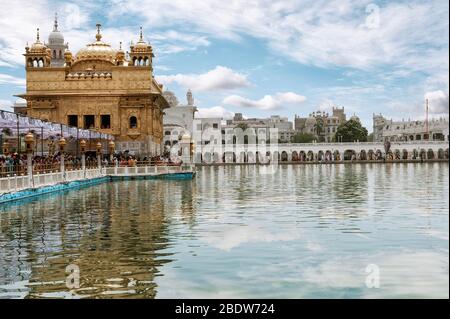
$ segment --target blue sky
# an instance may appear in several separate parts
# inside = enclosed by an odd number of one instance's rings
[[[26,42],[34,43],[37,26],[41,28],[41,38],[46,39],[52,28],[54,13],[58,11],[60,28],[73,53],[94,40],[96,22],[103,24],[103,40],[117,49],[121,40],[125,47],[138,39],[139,27],[143,25],[145,38],[152,44],[156,54],[154,65],[156,79],[176,93],[180,101],[184,101],[186,89],[192,88],[200,116],[217,116],[230,117],[235,112],[240,112],[249,117],[265,117],[276,113],[293,119],[295,114],[306,115],[316,110],[330,111],[333,106],[345,107],[348,115],[356,113],[371,131],[371,115],[375,112],[397,119],[424,118],[424,99],[428,97],[432,116],[448,116],[449,108],[449,19],[449,9],[447,0],[423,1],[383,1],[321,0],[275,1],[261,0],[239,1],[132,0],[74,1],[15,1],[14,6],[3,0],[0,4],[0,105],[5,110],[15,101],[14,94],[24,92],[25,75],[22,56]]]

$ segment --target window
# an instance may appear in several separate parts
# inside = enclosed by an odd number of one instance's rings
[[[172,133],[169,131],[165,131],[165,135],[168,136]]]
[[[68,126],[74,127],[78,127],[78,116],[76,115],[69,115],[68,118]]]
[[[111,116],[109,115],[101,115],[101,129],[110,129],[111,127]]]
[[[136,129],[138,127],[137,118],[135,116],[131,116],[129,120],[129,125],[131,129]]]
[[[93,115],[84,115],[84,128],[87,129],[94,129],[95,127],[95,116]]]
[[[213,123],[213,127],[214,129],[218,129],[218,123]]]

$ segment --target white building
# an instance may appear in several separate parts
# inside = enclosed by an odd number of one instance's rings
[[[164,133],[164,137],[163,142],[165,146],[172,146],[178,143],[187,131],[191,136],[193,129],[193,122],[195,113],[197,109],[194,103],[192,92],[189,90],[186,95],[187,99],[187,104],[183,105],[179,105],[176,96],[171,91],[167,91],[163,94],[170,105],[170,107],[164,111],[163,123]]]
[[[432,140],[436,140],[449,141],[449,124],[448,119],[442,117],[437,119],[432,119],[427,122],[426,121],[404,120],[400,121],[388,120],[381,114],[373,114],[373,134],[375,142],[390,141],[409,141]]]
[[[234,128],[240,125],[244,125],[248,128],[252,128],[260,132],[261,129],[264,129],[266,133],[268,139],[269,129],[278,129],[278,139],[282,142],[291,142],[292,137],[296,134],[293,128],[293,123],[289,121],[287,117],[282,117],[278,115],[273,115],[268,118],[252,118],[244,119],[241,113],[236,113],[232,120],[227,120],[226,124],[223,128]]]

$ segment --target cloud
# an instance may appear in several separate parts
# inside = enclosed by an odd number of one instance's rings
[[[236,95],[232,95],[225,98],[223,101],[224,104],[240,107],[256,108],[262,110],[272,110],[282,108],[286,104],[298,104],[303,103],[307,98],[292,92],[285,92],[283,93],[278,93],[274,96],[270,95],[265,95],[262,99],[258,100],[253,100]]]
[[[172,83],[176,83],[186,88],[198,91],[207,91],[228,90],[241,88],[250,86],[250,82],[248,80],[246,75],[236,72],[229,68],[221,66],[217,66],[216,68],[205,73],[201,74],[187,74],[165,75],[158,76],[156,77],[159,82],[166,85]]]
[[[13,110],[12,108],[13,102],[9,100],[6,100],[0,99],[0,109],[3,110],[11,111]]]
[[[449,112],[449,95],[448,93],[441,90],[439,90],[435,91],[427,92],[424,97],[429,100],[429,112],[433,114],[448,114]]]
[[[23,78],[16,77],[6,74],[1,74],[0,72],[0,85],[5,84],[21,86],[25,86],[26,84],[26,80]]]
[[[167,1],[163,0],[144,1],[140,0],[115,0],[110,13],[111,18],[132,14],[145,18],[148,25],[158,27],[182,26],[192,31],[215,38],[228,39],[239,41],[243,36],[251,36],[264,40],[274,52],[287,56],[300,63],[318,66],[340,66],[365,69],[387,64],[401,68],[425,71],[435,70],[440,65],[448,66],[448,2],[437,0],[432,1],[388,2],[372,10],[371,0],[310,0],[275,2],[268,0],[254,0],[250,5],[243,1],[224,2],[220,0],[203,1],[199,0],[186,1],[182,0]],[[375,19],[379,23],[371,23]]]
[[[234,117],[234,113],[220,106],[214,106],[216,107],[206,108],[198,108],[198,111],[195,116],[197,118],[215,118],[230,119]]]
[[[300,235],[297,230],[293,229],[288,231],[276,232],[271,231],[263,227],[254,225],[248,226],[240,226],[228,226],[225,228],[219,228],[211,230],[203,236],[202,240],[206,242],[210,245],[220,250],[229,251],[232,249],[247,243],[276,242],[281,241],[292,241],[300,238]]]

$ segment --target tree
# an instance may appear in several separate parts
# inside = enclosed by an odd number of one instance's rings
[[[344,123],[339,126],[336,132],[335,139],[344,142],[353,142],[355,141],[366,142],[368,137],[368,132],[366,128],[362,126],[360,122],[352,119]],[[337,138],[340,137],[340,139]]]
[[[293,136],[292,141],[294,143],[309,143],[313,142],[316,138],[313,134],[305,133],[298,133]]]
[[[370,133],[367,138],[367,142],[373,142],[373,133]]]
[[[323,142],[324,140],[324,136],[323,138],[322,133],[324,129],[324,124],[322,119],[320,118],[316,120],[316,124],[314,126],[315,131],[317,135],[319,142]]]

